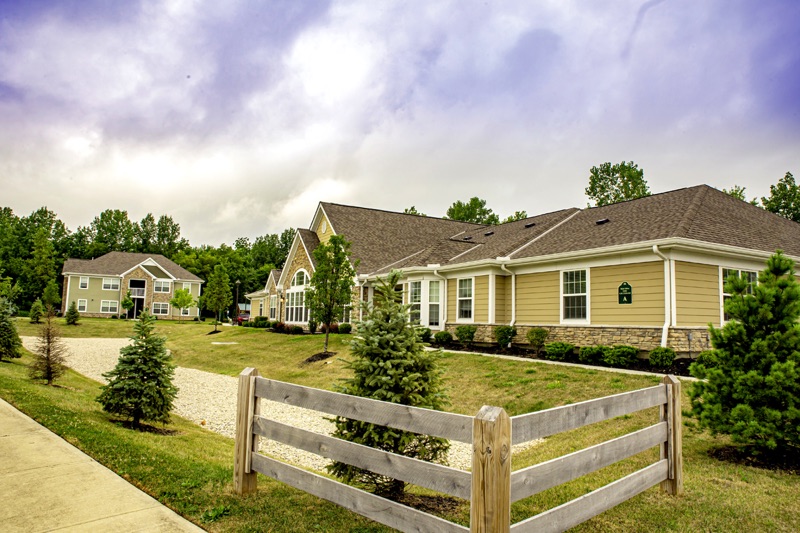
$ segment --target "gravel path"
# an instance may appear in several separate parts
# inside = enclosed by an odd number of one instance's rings
[[[176,367],[174,381],[179,390],[172,412],[206,428],[231,438],[235,436],[236,403],[238,378],[186,368]],[[119,356],[119,350],[130,343],[129,339],[109,338],[80,339],[76,338],[62,338],[69,351],[66,365],[85,376],[102,383],[107,383],[102,374],[113,369]],[[262,399],[261,412],[263,416],[296,427],[323,434],[331,434],[334,425],[318,412]],[[278,457],[287,462],[321,471],[331,462],[319,456],[266,439],[260,439],[260,451]],[[452,442],[448,458],[449,466],[468,471],[471,467],[471,446],[463,443]],[[33,337],[22,337],[24,348],[34,350],[37,338]],[[534,443],[528,443],[512,447],[515,452]]]

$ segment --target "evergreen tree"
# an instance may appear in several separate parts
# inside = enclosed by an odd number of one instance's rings
[[[168,424],[170,411],[177,393],[177,389],[172,382],[175,367],[166,350],[166,338],[154,333],[156,319],[145,310],[134,325],[133,343],[120,350],[120,357],[115,368],[102,375],[110,381],[103,387],[97,399],[104,411],[114,414],[122,415],[132,420],[133,428],[139,428],[141,422],[154,421]]]
[[[348,394],[389,402],[431,409],[440,409],[449,403],[443,389],[441,372],[437,367],[438,352],[425,352],[416,330],[409,322],[408,306],[398,302],[394,288],[400,278],[400,272],[394,271],[376,287],[375,306],[365,308],[365,318],[357,324],[357,334],[351,345],[354,358],[347,365],[354,373],[353,377],[345,380],[339,391]],[[439,461],[444,459],[450,443],[445,439],[417,434],[340,417],[336,419],[334,435],[345,440],[406,456],[428,461]],[[354,481],[385,497],[397,500],[403,496],[406,483],[335,461],[328,470],[348,482]]]
[[[55,279],[51,279],[47,284],[43,292],[42,301],[45,307],[50,306],[54,307],[61,303],[61,298],[59,289],[58,284]]]
[[[11,319],[11,315],[10,304],[4,298],[0,298],[0,361],[5,359],[20,358],[21,354],[20,352],[22,344],[14,324]]]
[[[77,326],[80,318],[80,314],[77,308],[76,302],[72,301],[65,316],[67,326],[68,325],[73,325]]]
[[[39,324],[44,313],[44,308],[40,299],[36,299],[33,303],[30,309],[30,323],[35,324]]]
[[[349,258],[351,244],[341,235],[332,235],[327,243],[322,243],[313,251],[316,267],[310,281],[311,288],[306,292],[306,304],[309,308],[311,320],[326,325],[324,347],[324,352],[328,352],[329,333],[332,324],[337,322],[343,315],[346,306],[351,304],[353,296],[352,292],[356,271]]]
[[[55,320],[55,313],[52,307],[48,307],[44,323],[41,328],[34,355],[34,359],[30,366],[30,376],[34,379],[44,379],[48,385],[52,385],[53,381],[61,377],[67,368],[65,364],[67,352]]]
[[[731,319],[721,328],[711,328],[711,340],[718,356],[718,365],[708,367],[700,363],[692,363],[691,373],[702,380],[694,383],[689,391],[694,415],[701,425],[716,433],[730,434],[734,441],[749,445],[755,453],[769,450],[800,451],[800,320],[800,288],[794,276],[793,262],[779,251],[769,259],[765,270],[760,273],[757,286],[753,287],[746,279],[730,275],[724,289],[732,295],[725,303],[725,310]]]

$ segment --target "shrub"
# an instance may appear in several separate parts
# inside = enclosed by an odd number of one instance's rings
[[[606,351],[603,356],[603,362],[612,367],[627,367],[632,365],[636,362],[639,350],[633,346],[621,345],[617,345]]]
[[[720,361],[719,354],[717,350],[712,349],[710,350],[706,350],[699,353],[697,358],[690,367],[690,374],[695,375],[695,372],[691,368],[695,363],[702,365],[707,369],[714,368],[720,365]]]
[[[602,345],[598,345],[594,346],[589,346],[581,347],[578,354],[578,361],[585,364],[596,365],[602,363],[604,359],[605,353],[611,349],[610,347]]]
[[[294,325],[290,327],[289,332],[290,334],[295,335],[301,335],[305,332],[304,331],[303,327],[298,325]]]
[[[199,322],[200,321],[200,317],[197,317],[197,316],[193,318],[194,323],[195,322]]]
[[[514,337],[517,333],[516,328],[512,326],[508,325],[503,325],[494,327],[494,335],[501,349],[504,349],[510,345]]]
[[[249,321],[243,321],[242,323],[242,327],[249,328],[254,327],[254,324]]]
[[[308,325],[309,333],[311,334],[315,334],[318,328],[318,323],[314,320],[309,320]]]
[[[473,344],[475,335],[477,331],[477,327],[472,325],[461,325],[456,328],[456,336],[461,343],[465,346],[469,347]]]
[[[527,339],[529,343],[534,350],[537,354],[541,351],[544,345],[549,333],[547,329],[541,328],[533,328],[528,331],[527,335]]]
[[[650,366],[661,369],[669,368],[675,360],[676,354],[674,349],[667,347],[658,347],[650,351],[649,358]]]
[[[127,315],[123,313],[119,314],[119,319],[123,319],[123,320],[127,319]]]
[[[17,317],[24,318],[28,318],[30,315],[29,311],[25,311],[23,310],[17,309],[16,314]]]
[[[441,346],[445,346],[449,344],[453,341],[453,337],[449,331],[440,331],[434,334],[434,341],[437,345]]]
[[[280,321],[278,321],[274,323],[273,328],[272,328],[275,333],[285,333],[287,328],[285,323]]]
[[[330,326],[330,333],[339,333],[339,326],[341,326],[337,323],[332,323]],[[325,334],[328,330],[328,329],[324,323],[322,326],[321,324],[321,332]]]
[[[341,323],[343,324],[338,324],[338,333],[343,334],[350,334],[352,330],[352,325],[349,323]]]
[[[421,342],[426,343],[430,343],[432,335],[432,332],[430,328],[420,328],[422,329],[418,330],[420,337]]]
[[[35,324],[39,324],[44,313],[44,308],[40,299],[36,299],[33,303],[30,309],[29,315],[30,319],[30,323]]]
[[[558,361],[568,361],[572,359],[574,351],[576,347],[573,344],[564,342],[555,342],[545,345],[545,358]]]
[[[264,316],[256,316],[253,322],[253,327],[260,328],[270,327],[269,326],[270,322],[268,318]]]
[[[751,285],[746,278],[729,276],[724,290],[732,296],[724,301],[724,310],[731,319],[721,328],[710,327],[711,342],[717,354],[718,366],[710,368],[698,363],[692,364],[692,374],[700,380],[691,384],[689,391],[693,414],[701,426],[717,433],[729,434],[734,442],[747,445],[754,453],[770,451],[779,455],[794,454],[800,449],[799,411],[800,401],[800,356],[800,286],[795,279],[794,262],[778,251],[770,257],[755,286]]]
[[[65,316],[67,326],[68,325],[78,325],[79,320],[80,318],[80,314],[77,309],[77,305],[75,301],[72,301]]]
[[[116,314],[114,314],[109,317],[112,319],[118,319],[118,315]],[[156,319],[158,318],[156,317],[155,317]]]

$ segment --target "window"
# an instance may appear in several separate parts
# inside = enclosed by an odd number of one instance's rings
[[[119,279],[115,278],[103,278],[102,285],[103,290],[119,290],[120,284]]]
[[[184,282],[182,286],[182,287],[184,290],[188,290],[191,295],[192,285],[193,284],[186,282]]]
[[[154,292],[159,293],[170,293],[170,281],[155,280],[154,285]]]
[[[190,308],[182,308],[181,311],[181,315],[184,316],[190,316]]]
[[[576,270],[562,272],[563,282],[562,289],[563,301],[562,299],[563,311],[562,316],[564,320],[587,320],[587,270]]]
[[[302,286],[306,285],[307,281],[307,276],[305,271],[301,270],[297,272],[292,280],[291,285],[293,287],[298,286]]]
[[[263,300],[259,300],[259,309],[257,317],[258,316],[263,316],[264,302]]]
[[[429,307],[428,326],[440,326],[440,281],[429,281]]]
[[[409,312],[410,322],[413,324],[419,324],[421,320],[421,297],[422,281],[413,281],[409,283],[409,301],[410,305]]]
[[[270,297],[269,312],[269,316],[270,320],[275,320],[276,318],[277,306],[277,296],[275,295],[271,295]]]
[[[79,288],[82,289],[88,289],[89,281],[89,277],[87,276],[81,276],[80,279],[79,284]]]
[[[342,318],[341,323],[350,323],[351,319],[351,304],[350,306],[349,304],[344,306],[343,310],[343,314]]]
[[[78,299],[77,302],[77,310],[80,312],[86,312],[87,308],[87,300],[85,299]]]
[[[161,302],[153,302],[153,315],[169,315],[169,304]]]
[[[729,316],[724,310],[724,303],[733,296],[725,290],[725,285],[729,276],[741,278],[746,280],[748,285],[745,294],[753,294],[753,288],[757,285],[758,273],[754,271],[750,271],[733,269],[729,269],[723,268],[722,271],[723,317],[724,321],[731,320]]]
[[[305,291],[298,291],[296,292],[291,292],[287,293],[286,316],[286,321],[289,322],[303,323],[308,321],[308,311],[304,305],[304,299]]]
[[[101,313],[109,313],[114,314],[118,313],[118,301],[101,300]]]
[[[457,289],[457,318],[460,320],[472,320],[473,316],[473,278],[468,278],[466,279],[459,279]]]

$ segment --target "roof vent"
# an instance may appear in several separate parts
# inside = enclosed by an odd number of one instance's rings
[[[484,236],[490,236],[494,234],[494,231],[489,231],[485,233],[484,232]]]
[[[596,221],[596,225],[602,225],[608,223],[610,220],[608,218],[604,218]]]
[[[527,228],[529,228],[534,226],[537,224],[534,222],[528,222],[530,223],[526,223],[524,227]]]
[[[464,239],[463,240],[467,241],[472,240],[473,237],[471,236],[466,236],[462,238]]]

